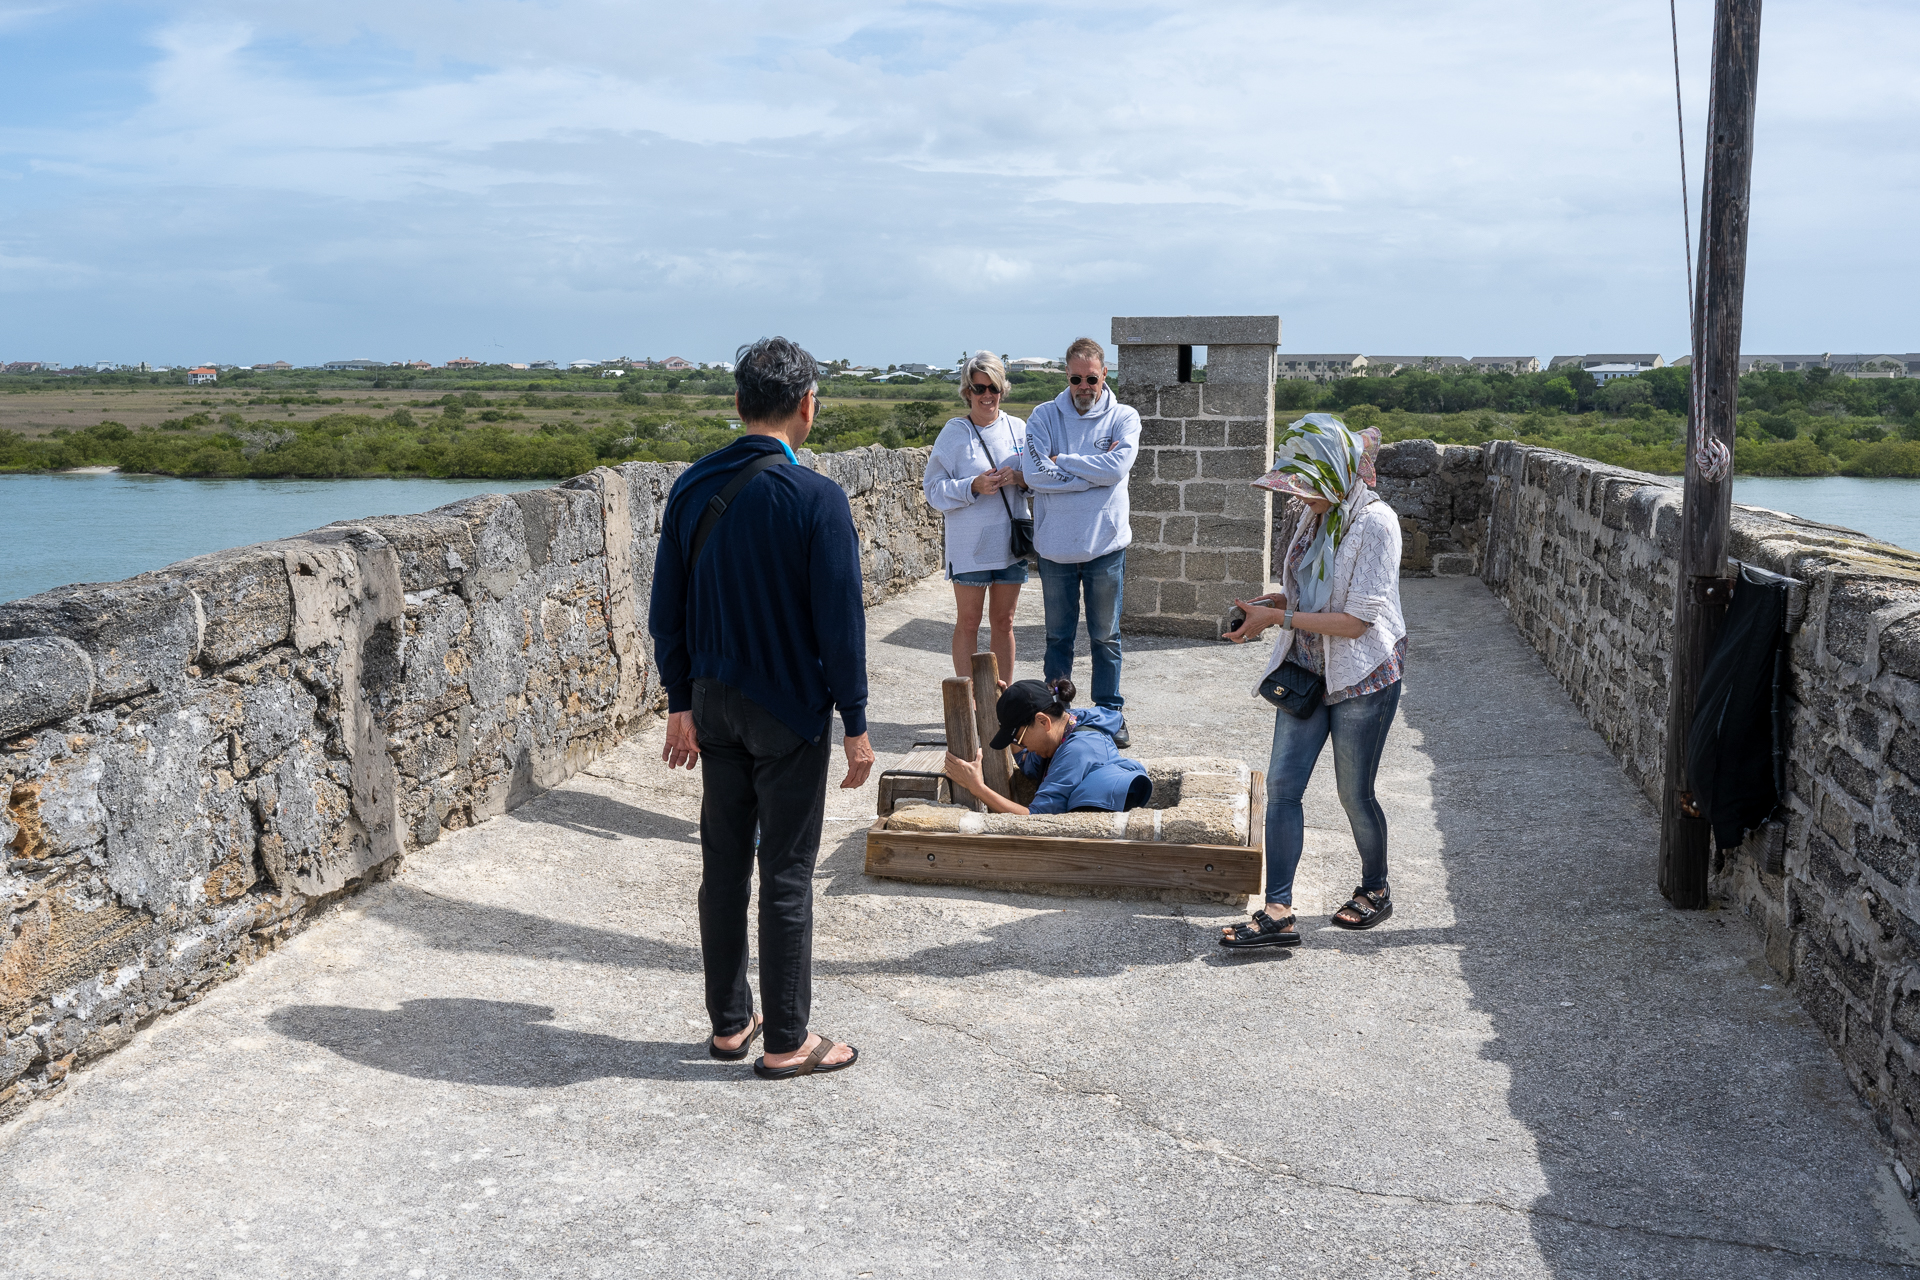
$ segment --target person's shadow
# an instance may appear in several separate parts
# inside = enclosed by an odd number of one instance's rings
[[[396,1010],[302,1004],[275,1011],[269,1024],[282,1035],[323,1047],[361,1065],[429,1080],[513,1087],[557,1087],[603,1078],[721,1080],[723,1064],[708,1058],[703,1043],[639,1041],[549,1026],[555,1011],[549,1006],[465,998],[407,1000]]]

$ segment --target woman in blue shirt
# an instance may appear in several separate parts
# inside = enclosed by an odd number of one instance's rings
[[[949,777],[983,802],[992,812],[1012,814],[1052,814],[1070,812],[1131,810],[1149,802],[1153,786],[1142,764],[1121,754],[1112,736],[1122,723],[1121,712],[1098,707],[1077,711],[1068,709],[1077,692],[1071,681],[1063,677],[1048,683],[1030,679],[1012,683],[995,705],[999,729],[989,745],[996,750],[1014,745],[1021,770],[1041,782],[1030,806],[1023,806],[989,788],[981,777],[979,753],[972,762],[947,753],[945,768]]]

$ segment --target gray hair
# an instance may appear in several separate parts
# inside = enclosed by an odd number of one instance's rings
[[[975,372],[979,373],[1004,396],[1008,390],[1009,384],[1006,369],[1001,359],[990,351],[978,350],[966,362],[961,369],[959,392],[962,399],[970,404],[971,398],[970,388]]]

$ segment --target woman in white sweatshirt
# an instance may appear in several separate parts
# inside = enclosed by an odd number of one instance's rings
[[[979,351],[961,369],[960,392],[970,411],[947,422],[935,442],[922,485],[929,504],[944,514],[946,569],[955,591],[957,616],[951,644],[956,675],[969,675],[983,613],[987,612],[1002,688],[1013,679],[1014,647],[1013,618],[1021,586],[1027,579],[1027,561],[1013,552],[1014,520],[1030,518],[1019,462],[1025,446],[1025,422],[999,410],[1008,384],[1004,365],[992,352]]]

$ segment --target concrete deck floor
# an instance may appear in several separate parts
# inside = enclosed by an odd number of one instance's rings
[[[1373,933],[1346,934],[1323,923],[1355,878],[1355,858],[1325,760],[1310,797],[1302,948],[1268,957],[1230,957],[1213,944],[1228,908],[905,886],[864,878],[862,830],[874,791],[834,792],[818,883],[816,1027],[862,1047],[862,1063],[841,1076],[775,1084],[706,1058],[695,925],[697,785],[658,764],[659,728],[518,812],[440,843],[187,1012],[160,1022],[0,1135],[0,1241],[9,1274],[39,1276],[1285,1276],[1869,1276],[1920,1274],[1920,1234],[1864,1112],[1817,1032],[1764,965],[1742,920],[1666,909],[1654,888],[1655,817],[1477,581],[1405,582],[1413,640],[1405,695],[1379,786],[1391,820],[1397,917]],[[1226,751],[1263,765],[1273,712],[1247,695],[1260,653],[1215,643],[1131,640],[1125,685],[1138,755]],[[937,724],[950,594],[933,581],[872,611],[873,734],[885,758]],[[1039,660],[1038,590],[1021,607],[1022,673]]]

